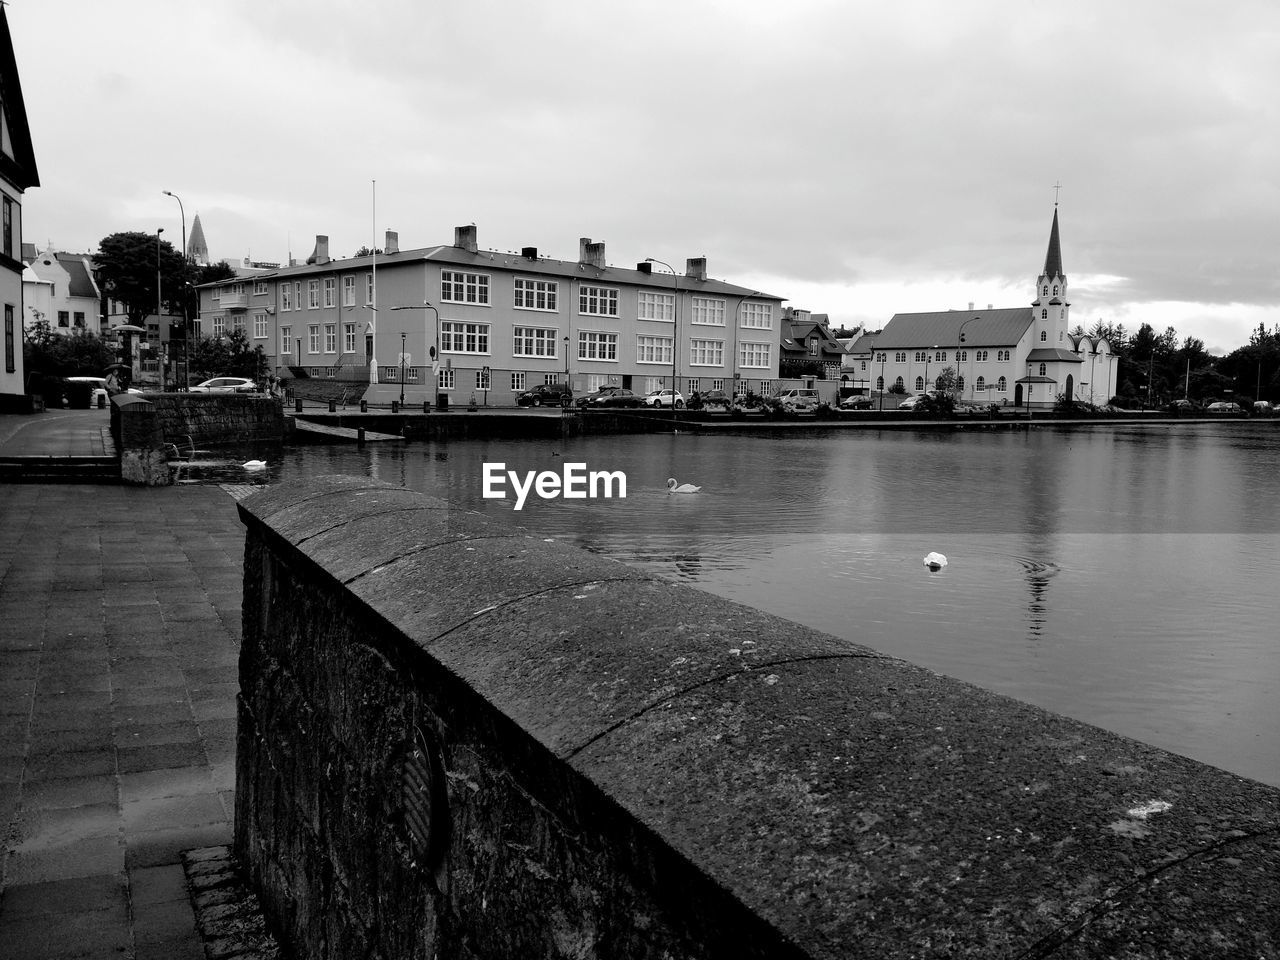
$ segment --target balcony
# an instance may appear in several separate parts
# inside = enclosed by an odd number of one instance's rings
[[[222,309],[230,311],[246,311],[249,305],[249,294],[243,292],[239,293],[227,292],[223,292],[218,302]]]

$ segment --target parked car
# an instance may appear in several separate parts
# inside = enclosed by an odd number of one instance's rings
[[[621,407],[626,408],[635,408],[643,405],[643,398],[629,389],[621,388],[613,388],[609,394],[599,399],[594,405],[598,407],[609,408]]]
[[[552,405],[568,407],[573,398],[573,392],[567,383],[558,383],[539,384],[523,392],[516,397],[517,406],[526,406],[537,407],[545,405]]]
[[[1166,407],[1169,412],[1180,413],[1186,413],[1198,411],[1196,404],[1188,399],[1177,399],[1170,402]]]
[[[700,393],[699,398],[703,406],[719,406],[728,407],[732,405],[733,399],[730,394],[723,390],[710,390]]]
[[[1253,412],[1255,415],[1270,416],[1274,415],[1278,408],[1270,402],[1260,400],[1253,403]]]
[[[1220,415],[1243,414],[1244,410],[1240,405],[1234,402],[1224,401],[1218,401],[1209,404],[1205,412],[1209,414]]]
[[[898,404],[898,409],[906,411],[915,409],[918,404],[928,399],[928,395],[924,394],[920,394],[915,396],[909,397]]]
[[[669,389],[651,391],[641,399],[645,405],[659,407],[672,406],[673,391]],[[679,408],[684,407],[685,403],[683,395],[677,390],[674,394],[674,407]]]
[[[873,409],[875,405],[874,399],[872,397],[860,395],[856,395],[847,397],[839,403],[839,408],[843,410],[866,410]]]
[[[79,383],[88,384],[90,389],[90,407],[105,407],[110,396],[105,377],[72,376],[65,378],[68,383]]]
[[[615,393],[624,389],[616,386],[605,386],[597,389],[589,393],[578,396],[573,401],[574,405],[580,407],[594,406]]]
[[[791,388],[775,395],[773,399],[779,401],[785,409],[793,412],[814,411],[822,401],[817,389],[797,388]]]
[[[257,386],[254,380],[241,377],[215,377],[202,382],[189,388],[191,393],[248,393],[257,391]]]

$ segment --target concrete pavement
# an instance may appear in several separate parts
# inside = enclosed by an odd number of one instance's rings
[[[202,958],[180,852],[231,842],[243,538],[232,492],[213,485],[150,489],[115,486],[23,484],[0,486],[0,876],[0,958]],[[107,413],[95,410],[0,418],[0,450],[16,455],[87,452],[99,441]]]

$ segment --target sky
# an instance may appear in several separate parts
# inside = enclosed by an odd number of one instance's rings
[[[212,259],[304,260],[322,233],[339,258],[397,231],[401,250],[452,243],[456,226],[475,223],[481,249],[534,248],[574,262],[582,236],[605,243],[608,264],[627,268],[650,256],[683,270],[686,258],[706,257],[708,275],[779,297],[843,326],[879,329],[896,312],[1027,306],[1043,262],[1056,198],[1074,324],[1170,327],[1221,355],[1280,324],[1280,10],[1273,1],[1073,0],[1069,3],[806,0],[652,0],[646,4],[549,0],[472,0],[464,5],[398,0],[113,0],[10,0],[7,9],[42,184],[23,198],[23,238],[41,248],[91,252],[108,233],[163,229],[176,244],[198,213]]]

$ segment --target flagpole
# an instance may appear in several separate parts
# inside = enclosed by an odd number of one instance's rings
[[[377,256],[376,243],[376,180],[372,180],[372,232],[373,240],[371,244],[372,256],[372,299],[372,317],[370,325],[373,341],[373,355],[370,362],[370,383],[378,383],[376,350],[377,314],[376,260]]]

